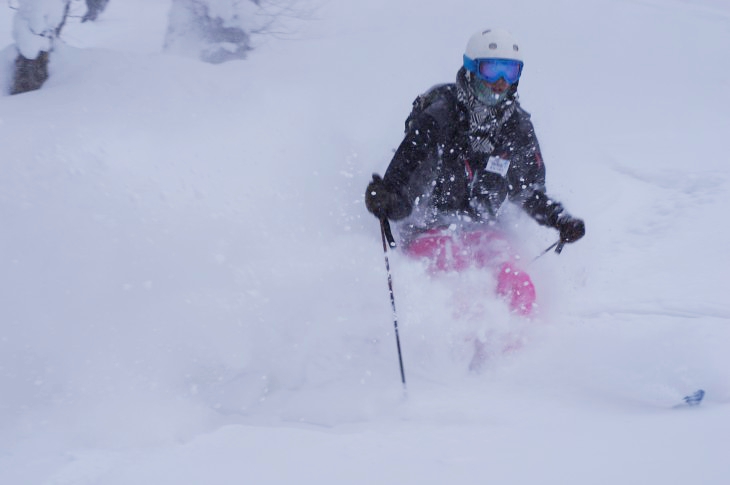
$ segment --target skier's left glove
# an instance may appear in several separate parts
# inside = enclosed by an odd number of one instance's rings
[[[575,218],[567,214],[563,213],[557,219],[555,223],[555,227],[560,233],[561,242],[570,243],[574,242],[582,238],[585,234],[585,226],[584,221],[578,218]]]

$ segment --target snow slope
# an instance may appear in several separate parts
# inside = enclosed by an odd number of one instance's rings
[[[213,66],[160,53],[169,1],[113,0],[97,24],[70,22],[52,59],[52,77],[40,92],[0,97],[0,484],[456,483],[631,484],[727,483],[730,472],[730,306],[725,295],[730,233],[725,223],[730,193],[725,137],[730,120],[730,7],[725,0],[516,0],[511,2],[386,0],[322,2],[307,21],[291,20],[288,36],[261,38],[247,61]],[[432,84],[453,80],[468,35],[489,24],[507,27],[523,41],[528,59],[520,87],[522,103],[532,114],[548,167],[548,190],[587,222],[588,234],[583,241],[529,263],[542,311],[532,323],[510,317],[501,303],[484,296],[484,317],[468,321],[453,317],[453,293],[482,275],[428,282],[421,266],[391,253],[408,395],[401,389],[378,223],[363,209],[362,194],[372,172],[384,172],[414,97]],[[471,334],[498,340],[517,334],[525,343],[519,351],[493,357],[479,374],[468,372]],[[556,234],[511,211],[511,229],[522,239],[526,263],[554,241]],[[673,408],[698,387],[708,391],[700,408]],[[9,46],[13,10],[1,8],[0,39]],[[13,52],[5,50],[0,79],[7,80]]]

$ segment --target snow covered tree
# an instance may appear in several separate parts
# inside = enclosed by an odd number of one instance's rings
[[[11,89],[11,95],[39,89],[48,78],[48,66],[50,54],[69,14],[70,0],[20,0],[14,20],[13,27],[13,35],[18,53],[15,62],[15,69],[13,83]]]
[[[265,32],[283,12],[289,9],[289,1],[280,1],[275,4],[266,0],[173,0],[164,47],[167,52],[197,57],[206,62],[217,63],[238,59],[243,59],[252,48],[250,35]]]
[[[86,14],[82,18],[81,22],[91,21],[95,21],[100,13],[102,13],[108,4],[109,0],[86,0],[87,10]]]

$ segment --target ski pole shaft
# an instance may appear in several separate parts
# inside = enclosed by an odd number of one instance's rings
[[[552,250],[555,249],[556,254],[560,254],[566,242],[561,239],[554,243],[546,249],[536,257],[532,260],[534,261],[538,259]]]
[[[388,255],[388,247],[395,248],[395,243],[388,220],[383,217],[380,221],[386,271],[394,324],[394,331],[396,340],[398,356],[399,361],[401,378],[404,390],[406,390],[406,381],[402,356],[398,327],[397,315],[391,273]]]

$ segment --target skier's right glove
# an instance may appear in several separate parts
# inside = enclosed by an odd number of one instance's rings
[[[571,243],[577,241],[585,235],[585,225],[583,220],[571,216],[567,214],[563,213],[556,220],[555,227],[560,233],[560,241],[566,243]]]
[[[367,185],[365,196],[366,209],[373,214],[379,219],[400,219],[408,215],[410,209],[401,196],[394,190],[389,187],[378,174],[373,174],[373,180]]]

